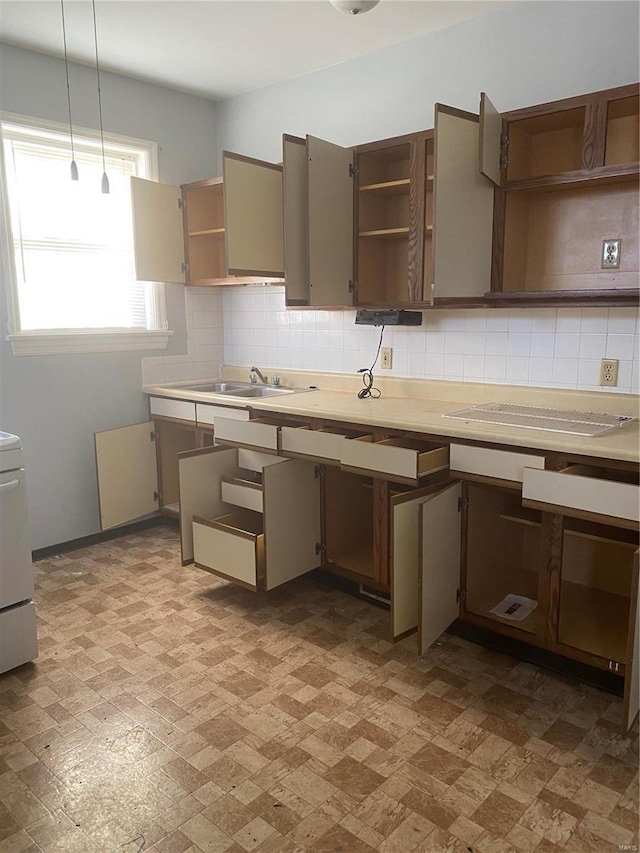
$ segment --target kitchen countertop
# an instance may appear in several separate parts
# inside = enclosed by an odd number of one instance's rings
[[[359,399],[356,392],[362,387],[360,378],[345,375],[289,371],[282,385],[295,387],[322,386],[319,390],[250,401],[225,396],[190,392],[176,384],[144,387],[144,393],[217,404],[247,407],[260,412],[339,421],[374,427],[447,436],[457,438],[639,463],[640,459],[640,422],[636,420],[593,437],[582,436],[545,430],[510,427],[445,418],[441,416],[473,405],[497,401],[638,417],[638,395],[616,394],[476,383],[380,378],[376,377],[376,385],[382,392],[382,397]],[[223,367],[222,375],[226,379],[246,379],[246,368]]]

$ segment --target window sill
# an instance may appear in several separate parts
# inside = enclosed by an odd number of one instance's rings
[[[77,354],[107,352],[116,352],[166,349],[173,332],[166,330],[90,330],[92,331],[62,332],[21,332],[8,335],[7,340],[11,341],[15,356],[34,355]]]

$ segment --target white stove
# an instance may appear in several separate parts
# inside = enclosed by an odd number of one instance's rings
[[[26,485],[22,444],[17,436],[0,431],[0,674],[36,658],[38,654],[35,611],[33,600],[33,571],[28,541]]]

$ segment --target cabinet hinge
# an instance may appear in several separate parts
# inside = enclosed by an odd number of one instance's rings
[[[149,434],[150,440],[151,442],[157,441],[158,437],[158,433],[157,432],[152,430]]]
[[[326,545],[323,544],[319,542],[315,542],[315,551],[316,555],[324,554],[326,551]]]
[[[181,262],[181,271],[186,274],[187,273],[189,272],[189,266],[187,263],[183,262]]]
[[[349,177],[354,177],[359,175],[359,168],[356,164],[350,163],[349,166]]]
[[[616,661],[612,661],[610,660],[608,664],[608,667],[609,671],[615,672],[619,672],[621,668],[621,663],[620,663]]]
[[[501,135],[500,140],[500,167],[505,168],[508,166],[509,160],[508,156],[509,140],[508,136]]]
[[[467,595],[467,594],[466,590],[457,589],[456,594],[456,600],[457,602],[466,601]]]
[[[178,208],[182,210],[186,210],[187,206],[187,204],[186,200],[182,199],[178,199]]]
[[[158,502],[159,504],[161,497],[161,493],[157,492],[159,491],[154,491],[153,495],[154,501]]]
[[[349,280],[348,285],[349,292],[353,293],[357,293],[358,287],[358,282],[354,280]]]
[[[317,480],[318,479],[325,476],[326,472],[326,469],[324,465],[315,465],[314,468],[314,476]]]
[[[465,499],[461,496],[459,496],[458,499],[457,504],[457,508],[458,512],[461,512],[463,508],[468,508],[469,504],[469,500]]]

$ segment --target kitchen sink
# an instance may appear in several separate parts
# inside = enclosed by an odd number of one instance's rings
[[[242,398],[261,398],[293,394],[311,390],[307,388],[285,388],[273,385],[267,385],[238,381],[229,382],[225,381],[211,381],[207,382],[199,382],[180,384],[180,390],[205,394],[217,394]]]

